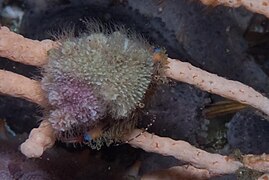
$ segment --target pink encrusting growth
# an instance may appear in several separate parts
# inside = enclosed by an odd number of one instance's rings
[[[59,74],[58,76],[53,78],[46,76],[42,81],[43,89],[48,92],[47,96],[49,101],[52,106],[48,120],[51,122],[53,128],[58,131],[66,131],[70,130],[75,127],[78,128],[83,126],[88,127],[92,126],[96,121],[104,116],[106,110],[106,106],[104,102],[93,93],[92,89],[89,85],[82,81],[68,76],[69,75]]]

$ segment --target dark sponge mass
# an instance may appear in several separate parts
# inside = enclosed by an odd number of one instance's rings
[[[244,110],[244,111],[239,112],[235,115],[231,121],[228,126],[228,129],[227,136],[229,144],[234,148],[238,148],[243,153],[252,153],[254,154],[269,153],[269,124],[267,120],[266,120],[261,116],[260,116],[253,111],[248,110]]]

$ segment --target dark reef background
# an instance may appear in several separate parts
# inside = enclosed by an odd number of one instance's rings
[[[178,1],[152,0],[148,1],[106,0],[24,0],[3,1],[0,0],[1,24],[5,24],[27,37],[40,40],[51,37],[51,33],[56,32],[63,27],[74,26],[78,29],[84,29],[83,20],[94,18],[102,22],[121,24],[141,34],[149,41],[158,46],[166,48],[169,57],[181,59],[210,72],[223,76],[229,79],[237,80],[249,85],[268,96],[269,92],[268,64],[269,60],[268,48],[269,40],[269,21],[261,15],[252,14],[244,9],[232,9],[224,7],[205,7],[197,1],[182,0]],[[35,105],[26,101],[12,97],[0,96],[0,119],[5,119],[7,125],[17,134],[12,137],[3,124],[0,134],[0,179],[125,179],[139,179],[139,176],[154,170],[166,168],[184,163],[169,157],[165,157],[129,147],[128,145],[114,146],[97,151],[93,151],[86,147],[76,147],[60,144],[45,153],[42,159],[26,159],[18,150],[19,144],[24,140],[31,129],[37,126],[43,111]],[[198,147],[214,152],[229,154],[235,149],[239,149],[243,153],[269,153],[269,123],[255,110],[250,108],[220,117],[210,118],[204,116],[203,111],[209,105],[224,100],[220,97],[203,92],[192,86],[182,83],[173,83],[159,86],[147,111],[157,117],[155,123],[148,130],[160,136],[166,136],[176,139],[183,139]],[[20,64],[1,58],[0,63],[0,68],[11,71],[30,77],[40,77],[40,72],[37,68]],[[4,14],[7,7],[15,7],[25,15],[21,19],[11,18]],[[140,120],[140,128],[146,127],[151,121],[145,117]],[[213,179],[236,179],[235,175],[230,175]],[[139,163],[139,172],[134,171]]]

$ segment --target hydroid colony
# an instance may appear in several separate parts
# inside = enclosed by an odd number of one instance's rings
[[[151,45],[139,36],[127,31],[123,28],[115,27],[115,31],[109,30],[105,30],[104,26],[93,25],[87,34],[80,34],[77,38],[71,33],[58,39],[62,46],[57,49],[54,49],[49,52],[49,63],[44,68],[42,83],[42,87],[46,91],[50,105],[48,109],[48,119],[51,123],[57,134],[59,139],[69,137],[82,135],[89,130],[101,124],[103,128],[101,136],[101,139],[107,138],[112,141],[120,137],[123,133],[134,128],[136,121],[135,115],[137,107],[144,103],[145,94],[153,82],[155,76],[159,76],[161,64],[159,60],[154,63],[153,58],[156,53]]]

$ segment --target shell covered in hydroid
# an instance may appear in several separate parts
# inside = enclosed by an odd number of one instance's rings
[[[108,116],[115,120],[125,119],[132,115],[139,103],[143,101],[146,92],[149,87],[155,72],[153,60],[153,48],[144,40],[139,36],[129,32],[118,27],[115,32],[102,32],[97,30],[88,34],[81,34],[77,37],[73,36],[66,36],[58,41],[62,44],[58,49],[54,49],[49,52],[49,62],[44,68],[42,83],[42,87],[47,93],[49,101],[51,105],[48,117],[54,128],[59,131],[66,131],[83,126],[88,128],[96,124],[104,118]]]

